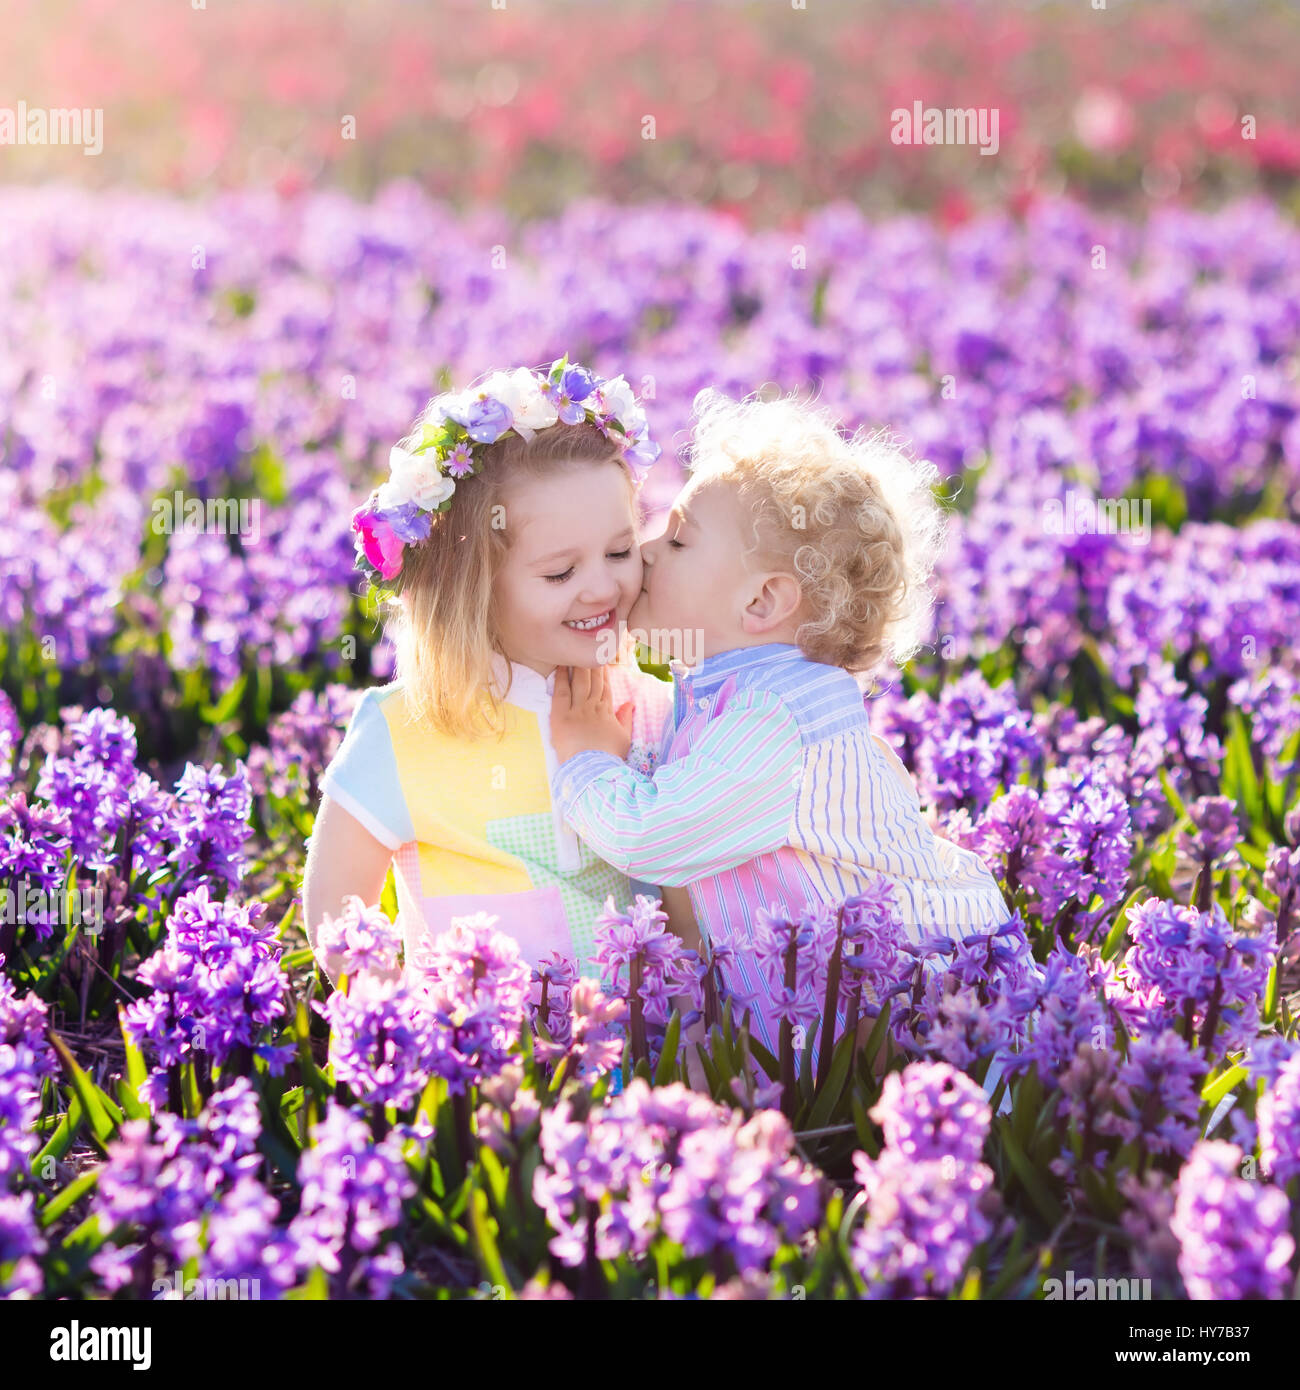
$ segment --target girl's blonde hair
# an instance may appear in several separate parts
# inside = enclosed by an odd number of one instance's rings
[[[428,720],[443,733],[468,738],[504,733],[504,691],[497,691],[491,680],[493,653],[506,658],[497,637],[493,606],[494,581],[511,543],[502,496],[512,479],[552,474],[578,465],[609,464],[622,470],[635,503],[637,490],[616,446],[592,423],[559,424],[540,430],[530,442],[512,432],[492,444],[474,449],[483,471],[458,481],[450,510],[435,514],[428,538],[407,548],[395,598],[386,614],[396,649],[396,677],[404,682],[408,710],[413,720]],[[417,443],[432,402],[400,445],[405,448]],[[633,646],[626,640],[617,657],[625,663]]]
[[[933,606],[930,580],[945,539],[946,517],[932,490],[940,474],[935,464],[909,456],[888,431],[862,428],[847,438],[831,411],[800,400],[797,392],[766,401],[754,393],[737,402],[708,387],[695,397],[693,413],[697,421],[687,455],[692,476],[735,483],[740,499],[753,510],[758,540],[748,553],[761,548],[764,564],[786,566],[797,576],[809,618],[797,629],[796,640],[806,657],[854,672],[860,683],[887,658],[901,666],[929,638]]]

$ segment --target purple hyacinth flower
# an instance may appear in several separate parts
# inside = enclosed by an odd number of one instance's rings
[[[1292,1279],[1289,1266],[1295,1247],[1289,1228],[1290,1205],[1283,1189],[1241,1177],[1242,1150],[1232,1143],[1199,1140],[1178,1176],[1175,1209],[1169,1226],[1180,1243],[1179,1269],[1190,1297],[1199,1300],[1284,1299],[1289,1295]]]

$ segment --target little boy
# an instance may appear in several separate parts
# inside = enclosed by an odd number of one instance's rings
[[[931,494],[932,465],[914,462],[878,437],[845,439],[827,415],[789,400],[733,402],[708,391],[700,398],[690,478],[674,502],[664,534],[643,546],[644,588],[627,621],[635,637],[672,661],[676,682],[674,707],[654,774],[646,777],[623,762],[628,742],[602,693],[601,670],[558,672],[551,728],[559,764],[551,785],[555,804],[575,831],[608,863],[642,882],[685,887],[695,921],[706,938],[725,924],[736,942],[735,983],[756,1001],[750,1031],[772,1052],[778,1047],[779,1018],[751,950],[756,911],[775,903],[795,916],[810,902],[837,903],[884,875],[892,884],[909,933],[963,935],[1005,923],[1011,913],[992,874],[976,855],[937,835],[923,817],[916,788],[899,758],[870,728],[859,679],[887,657],[901,663],[919,646],[930,610],[929,577],[941,542],[943,517]]]

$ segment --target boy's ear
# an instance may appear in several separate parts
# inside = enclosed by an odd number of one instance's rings
[[[746,607],[742,616],[742,628],[749,633],[761,633],[780,627],[798,611],[803,596],[798,581],[791,575],[779,572],[766,575],[757,594]]]

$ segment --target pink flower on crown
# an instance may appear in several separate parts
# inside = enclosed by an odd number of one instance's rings
[[[387,522],[368,512],[359,512],[353,517],[352,530],[359,534],[366,559],[387,580],[395,577],[401,572],[403,543]]]

